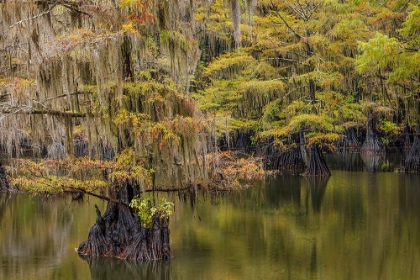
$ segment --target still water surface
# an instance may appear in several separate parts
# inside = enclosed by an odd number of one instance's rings
[[[194,207],[189,203],[182,203],[175,194],[168,197],[177,205],[171,221],[171,244],[175,257],[172,261],[140,264],[108,259],[82,260],[74,250],[85,239],[96,218],[94,203],[104,212],[106,203],[91,198],[85,203],[72,202],[68,199],[48,199],[23,195],[0,194],[0,279],[163,279],[420,279],[420,177],[416,175],[403,175],[393,172],[370,172],[365,168],[354,167],[354,171],[342,171],[340,159],[332,158],[329,163],[334,169],[331,178],[324,180],[312,180],[296,176],[283,176],[270,179],[242,192],[216,196],[200,195]],[[358,158],[355,166],[363,166]]]

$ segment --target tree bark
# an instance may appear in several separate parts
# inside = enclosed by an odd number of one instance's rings
[[[311,176],[328,177],[331,175],[330,171],[327,165],[323,156],[318,147],[314,143],[311,147],[310,162],[308,167],[303,175],[306,176]]]
[[[0,163],[0,192],[6,192],[10,190],[10,188],[9,181],[8,181],[6,169],[4,168],[1,162]]]
[[[172,251],[170,247],[169,236],[169,219],[161,217],[159,213],[155,213],[152,219],[152,224],[148,229],[137,215],[133,214],[131,209],[128,205],[132,198],[138,193],[138,189],[130,184],[124,183],[113,199],[109,201],[107,208],[103,216],[95,204],[97,215],[96,223],[91,228],[87,240],[80,244],[77,251],[81,255],[88,257],[114,257],[122,259],[140,261],[153,261],[172,258]]]
[[[368,154],[381,154],[385,153],[385,147],[384,145],[378,136],[376,132],[375,125],[375,119],[370,112],[368,118],[368,123],[366,137],[361,149],[361,153]]]
[[[420,171],[420,120],[419,118],[417,125],[416,132],[413,143],[408,154],[408,155],[404,161],[402,167],[400,168],[400,172],[411,173],[419,173]]]

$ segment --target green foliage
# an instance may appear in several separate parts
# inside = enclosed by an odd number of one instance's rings
[[[394,123],[388,120],[384,119],[383,118],[380,122],[379,130],[387,134],[397,134],[400,132],[400,128]]]
[[[7,28],[0,34],[6,47],[29,42],[30,52],[4,51],[4,58],[0,61],[1,79],[0,107],[8,110],[0,119],[10,119],[10,112],[16,112],[17,117],[7,123],[5,136],[0,137],[2,147],[8,145],[7,151],[15,151],[21,138],[8,135],[23,135],[40,145],[47,145],[55,135],[62,140],[62,125],[55,125],[57,116],[49,116],[47,122],[30,114],[39,109],[57,112],[86,114],[86,118],[70,120],[60,116],[60,122],[68,126],[65,142],[71,147],[75,133],[87,142],[91,150],[105,138],[119,155],[110,164],[78,159],[49,165],[39,162],[27,165],[32,174],[21,172],[35,177],[32,189],[52,191],[48,186],[66,186],[70,183],[78,187],[92,189],[105,184],[93,181],[105,170],[110,180],[118,182],[133,179],[145,182],[143,186],[150,187],[152,175],[160,171],[175,174],[172,169],[174,155],[181,155],[186,166],[182,173],[199,174],[193,168],[196,162],[188,158],[188,149],[195,149],[198,155],[199,139],[209,139],[201,134],[205,128],[218,137],[227,137],[238,130],[245,131],[255,139],[274,136],[282,141],[299,131],[304,131],[309,143],[332,143],[345,128],[366,124],[368,112],[383,116],[400,115],[410,121],[418,116],[415,106],[419,89],[420,42],[419,27],[420,9],[417,1],[320,1],[270,0],[241,2],[240,26],[242,35],[242,48],[234,48],[234,31],[229,2],[223,0],[182,2],[181,7],[178,1],[119,0],[111,5],[107,2],[86,8],[92,17],[87,21],[78,19],[60,3],[56,4],[61,16],[51,18],[50,25],[56,35],[38,34],[24,28],[17,33],[15,29],[26,24],[23,15],[41,13],[38,6],[21,6],[19,13],[6,4],[1,22]],[[390,121],[383,121],[381,130],[385,133],[396,133],[398,126]],[[33,24],[43,25],[41,18],[34,18]],[[9,29],[11,18],[20,23]],[[25,127],[13,130],[18,121]],[[58,166],[65,169],[63,175],[58,175]],[[45,122],[36,135],[38,123]],[[20,180],[21,185],[30,185],[29,181]]]
[[[418,5],[414,5],[410,3],[409,6],[409,11],[410,11],[402,25],[402,27],[399,31],[400,34],[406,38],[409,38],[408,47],[411,48],[418,48],[420,45],[420,36],[419,32],[420,28],[420,24],[419,20],[420,16],[420,6]]]
[[[135,212],[140,218],[142,224],[149,228],[151,227],[152,223],[152,218],[157,212],[160,218],[169,218],[172,214],[174,210],[174,203],[168,201],[162,197],[159,204],[153,206],[151,202],[152,198],[149,196],[142,199],[140,196],[135,196],[131,201],[129,205]]]
[[[267,105],[264,111],[263,120],[266,123],[271,123],[279,120],[281,111],[280,108],[280,101],[278,100],[274,100],[276,101],[273,101],[268,104]]]
[[[359,42],[359,46],[358,49],[361,54],[357,57],[356,62],[356,66],[357,70],[361,73],[371,73],[375,74],[379,71],[388,69],[397,63],[398,54],[401,50],[401,46],[399,42],[395,38],[391,38],[378,32],[377,32],[375,36],[367,42]]]
[[[271,129],[260,133],[260,136],[263,137],[273,136],[281,138],[283,137],[287,137],[293,133],[297,133],[301,131],[310,131],[320,133],[332,132],[334,129],[333,119],[324,115],[308,114],[304,114],[304,113],[293,116],[286,126]]]
[[[213,78],[224,79],[233,79],[239,76],[246,68],[251,67],[256,63],[254,58],[248,54],[241,51],[237,51],[235,52],[231,52],[223,55],[219,58],[212,62],[205,70],[205,74]]]

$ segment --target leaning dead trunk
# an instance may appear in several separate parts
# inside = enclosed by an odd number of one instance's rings
[[[317,145],[313,144],[312,146],[311,144],[311,152],[310,157],[309,164],[306,170],[303,174],[305,176],[312,176],[327,177],[331,175],[330,171],[326,163],[324,158]]]
[[[120,203],[113,202],[109,202],[106,210],[103,216],[96,205],[97,218],[96,222],[91,228],[87,240],[80,244],[78,250],[79,254],[90,257],[114,257],[127,260],[146,261],[152,261],[172,258],[172,251],[170,247],[169,236],[169,218],[161,218],[160,212],[156,212],[152,219],[152,224],[149,228],[137,215],[133,214],[132,210],[128,205],[131,200],[135,195],[137,191],[131,184],[126,183],[119,191],[115,201],[120,201]]]

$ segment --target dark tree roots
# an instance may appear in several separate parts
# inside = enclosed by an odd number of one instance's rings
[[[306,170],[302,175],[307,176],[329,177],[331,174],[329,169],[321,152],[318,147],[319,146],[313,145],[311,145],[311,151],[309,165]]]
[[[109,202],[106,210],[103,216],[95,204],[97,215],[96,223],[91,228],[87,240],[81,243],[77,251],[81,255],[89,257],[113,257],[128,260],[145,261],[168,260],[172,258],[172,252],[170,247],[169,232],[169,219],[160,217],[157,212],[152,219],[152,224],[149,228],[142,224],[138,216],[132,213],[131,209],[127,205],[133,196],[133,190],[131,186],[127,184],[120,189],[117,199],[127,203]]]
[[[2,163],[0,161],[0,192],[4,192],[17,191],[17,189],[16,188],[12,190],[10,187],[10,185],[7,174],[6,169],[3,165],[2,167]]]
[[[403,163],[402,168],[401,166],[400,172],[411,173],[419,173],[420,171],[420,137],[416,134],[414,141],[410,150],[406,158]]]

